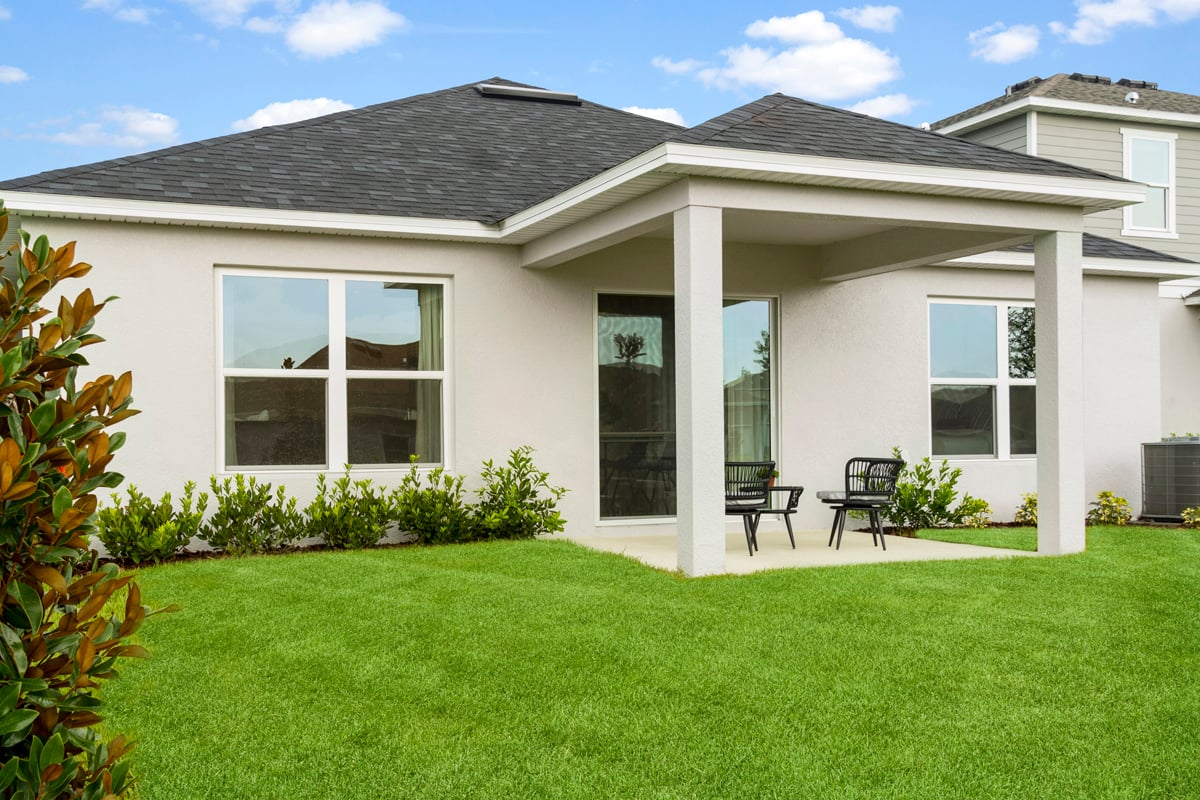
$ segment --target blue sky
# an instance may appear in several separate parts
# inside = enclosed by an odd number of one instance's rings
[[[763,95],[779,91],[912,124],[939,119],[1001,94],[1005,86],[1032,76],[1076,71],[1159,82],[1162,89],[1200,94],[1196,41],[1200,38],[1200,0],[1123,0],[981,3],[929,1],[868,4],[765,2],[463,2],[443,3],[367,0],[0,0],[0,179],[136,153],[329,111],[377,103],[499,75],[622,108],[635,108],[693,125]]]

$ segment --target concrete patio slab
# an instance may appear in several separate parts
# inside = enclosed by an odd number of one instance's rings
[[[759,549],[752,558],[748,553],[743,532],[730,530],[726,536],[726,574],[748,574],[764,570],[914,561],[1037,556],[1035,552],[887,536],[887,551],[873,545],[869,532],[846,531],[839,550],[828,546],[829,531],[796,531],[796,550],[791,548],[786,531],[782,526],[770,528],[765,520],[758,534]],[[672,571],[678,568],[675,533],[659,531],[635,534],[622,533],[566,536],[572,541],[595,550],[620,554],[656,568]]]

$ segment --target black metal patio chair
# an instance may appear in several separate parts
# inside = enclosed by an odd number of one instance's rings
[[[796,513],[799,500],[804,491],[804,486],[783,486],[777,485],[768,487],[768,497],[767,506],[761,510],[760,514],[783,516],[787,529],[792,548],[795,549],[794,532],[790,517]],[[786,502],[781,502],[783,493],[787,494]]]
[[[761,515],[768,504],[768,486],[774,472],[775,464],[772,460],[761,462],[725,462],[725,509],[727,515],[738,515],[742,517],[748,550],[752,557],[757,547],[756,534]]]
[[[834,508],[835,514],[828,545],[833,545],[836,537],[836,549],[840,549],[840,545],[848,511],[865,511],[869,515],[873,545],[879,545],[886,551],[881,515],[891,505],[898,476],[906,464],[903,460],[892,458],[855,457],[848,461],[845,468],[845,483],[843,491],[821,491],[817,493],[818,499]]]

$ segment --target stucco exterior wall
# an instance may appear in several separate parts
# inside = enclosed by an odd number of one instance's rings
[[[1161,379],[1162,383],[1163,415],[1161,431],[1164,435],[1174,433],[1200,432],[1200,306],[1185,306],[1180,296],[1160,297],[1160,336],[1162,343]]]
[[[136,404],[144,413],[125,424],[130,438],[115,467],[152,496],[217,472],[216,266],[445,276],[451,279],[452,433],[448,465],[474,479],[483,458],[504,458],[509,449],[528,443],[537,449],[536,462],[570,490],[562,505],[571,532],[592,533],[598,517],[594,318],[596,292],[671,292],[673,242],[668,238],[640,238],[547,270],[520,269],[514,248],[502,246],[29,219],[26,228],[51,235],[53,243],[79,240],[78,257],[97,265],[87,282],[98,297],[121,296],[100,318],[98,332],[109,340],[87,353],[98,371],[134,370]],[[928,300],[931,296],[1008,300],[1032,300],[1031,274],[961,269],[915,269],[841,283],[822,283],[803,248],[726,244],[725,295],[778,297],[779,458],[782,482],[808,486],[796,521],[802,528],[826,528],[832,515],[815,498],[815,490],[840,486],[844,461],[854,455],[886,454],[896,444],[916,459],[929,453]],[[1159,427],[1157,291],[1153,281],[1087,278],[1085,319],[1089,493],[1112,488],[1138,506],[1138,443],[1157,438]],[[1026,457],[1009,461],[963,460],[964,488],[991,501],[998,519],[1009,519],[1021,492],[1034,490],[1036,464]],[[261,474],[305,499],[316,485],[313,471],[280,471]],[[393,485],[403,469],[361,473]]]

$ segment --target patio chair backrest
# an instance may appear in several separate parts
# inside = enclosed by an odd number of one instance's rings
[[[893,458],[856,457],[849,460],[846,465],[845,478],[845,491],[847,499],[858,497],[885,497],[890,499],[894,493],[898,477],[905,465],[904,460]]]
[[[775,462],[771,461],[761,462],[725,462],[725,494],[726,504],[747,505],[753,506],[765,504],[767,500],[768,486],[775,470]]]

